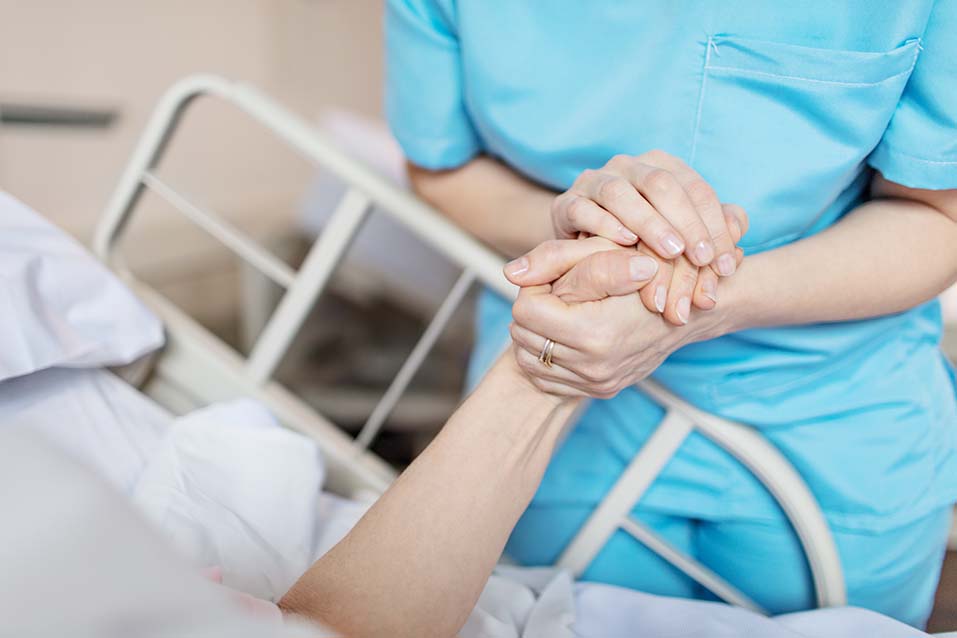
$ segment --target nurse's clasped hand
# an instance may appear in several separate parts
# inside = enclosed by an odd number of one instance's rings
[[[608,398],[652,373],[669,354],[688,343],[717,336],[721,331],[720,313],[699,315],[692,322],[688,316],[676,318],[674,304],[661,314],[647,294],[663,272],[667,282],[678,267],[639,245],[635,247],[621,247],[601,236],[575,240],[555,240],[543,243],[521,258],[521,273],[515,277],[506,266],[506,274],[512,282],[523,287],[513,308],[514,321],[510,327],[517,362],[536,387],[551,394]],[[696,305],[706,310],[714,308],[714,301],[703,294],[699,276],[697,286],[692,278],[690,293],[678,290],[678,295],[693,294]],[[736,245],[747,226],[747,220],[742,211],[738,211],[742,223],[731,223],[731,236]],[[539,359],[545,344],[544,334],[554,341],[550,366],[543,365]],[[673,261],[683,261],[692,272],[699,270],[682,255]],[[736,267],[744,256],[735,248]],[[725,213],[730,220],[737,216],[725,208]]]
[[[735,272],[734,246],[729,224],[722,212],[722,207],[713,189],[701,176],[680,159],[662,151],[653,150],[638,156],[616,155],[599,170],[584,170],[568,190],[555,199],[551,208],[552,222],[556,237],[560,239],[577,238],[581,232],[604,237],[622,245],[634,245],[640,240],[664,259],[674,259],[683,253],[694,266],[711,266],[719,276],[729,276]]]

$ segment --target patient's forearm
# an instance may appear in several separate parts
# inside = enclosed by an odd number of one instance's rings
[[[488,157],[481,156],[458,168],[446,171],[430,171],[410,165],[410,174],[413,187],[416,193],[474,236],[510,258],[524,253],[541,243],[553,237],[549,207],[556,194],[527,180],[505,165]]]
[[[746,257],[738,275],[721,282],[719,293],[723,303],[719,308],[725,322],[719,333],[734,331],[752,327],[852,320],[884,315],[905,310],[931,299],[953,283],[957,273],[957,191],[914,191],[886,182],[878,182],[876,194],[887,198],[870,201],[850,213],[836,225],[817,235],[768,252]]]
[[[320,559],[288,592],[279,605],[286,611],[313,618],[351,636],[452,636],[459,630],[470,613],[515,524],[537,488],[562,427],[574,408],[574,403],[537,392],[519,371],[510,352],[504,355],[431,444],[401,476],[341,543]]]

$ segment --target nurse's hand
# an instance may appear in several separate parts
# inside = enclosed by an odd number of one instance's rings
[[[735,242],[715,192],[701,176],[679,159],[662,151],[655,150],[638,156],[616,155],[600,170],[585,170],[569,190],[555,198],[551,207],[552,221],[556,237],[563,240],[578,237],[581,232],[604,237],[621,245],[634,245],[640,240],[661,257],[670,260],[682,254],[695,266],[711,266],[717,275],[728,276],[736,271]],[[743,216],[732,222],[739,224],[739,236],[747,229],[747,218]]]

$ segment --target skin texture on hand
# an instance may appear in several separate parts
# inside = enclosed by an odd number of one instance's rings
[[[616,155],[599,170],[584,170],[567,191],[555,198],[551,210],[555,236],[560,239],[576,238],[580,232],[602,236],[622,245],[634,245],[640,240],[662,258],[671,260],[683,254],[693,266],[711,266],[719,276],[729,276],[735,272],[734,245],[730,229],[717,196],[709,184],[696,172],[679,159],[662,151],[654,150],[638,156]]]
[[[523,287],[513,307],[513,322],[510,328],[516,359],[520,367],[538,388],[546,392],[567,396],[587,396],[609,398],[652,373],[669,354],[683,345],[716,334],[722,321],[722,312],[698,314],[688,325],[673,326],[656,313],[648,312],[636,294],[605,296],[602,300],[567,303],[554,294],[552,285]],[[627,269],[627,262],[631,257],[624,251],[608,251],[587,257],[576,268],[588,269],[608,260],[621,260],[614,270]],[[599,282],[586,285],[575,293],[580,296],[589,295],[587,286],[592,285],[591,291],[596,297],[603,294],[605,286],[601,277],[594,278],[589,274],[582,274],[581,282]],[[538,359],[545,342],[544,334],[555,341],[551,367],[544,366]],[[633,282],[635,288],[642,282]]]
[[[660,313],[673,325],[684,325],[689,321],[691,306],[703,310],[711,310],[716,306],[718,278],[711,268],[695,266],[682,255],[673,260],[662,259],[642,242],[633,247],[623,247],[603,237],[595,236],[576,240],[554,240],[543,243],[522,257],[507,264],[505,270],[506,277],[518,287],[554,283],[554,293],[567,302],[596,300],[616,294],[627,294],[639,290],[640,297],[648,311]],[[733,205],[721,205],[736,245],[748,226],[748,217],[741,208]],[[613,250],[622,251],[633,258],[628,261],[605,257],[591,261],[587,267],[574,268],[580,261],[598,253]],[[591,280],[598,278],[604,280],[604,294],[596,293],[588,283],[579,281],[583,276]],[[743,252],[735,247],[736,267],[743,259]],[[633,286],[640,281],[642,286]]]

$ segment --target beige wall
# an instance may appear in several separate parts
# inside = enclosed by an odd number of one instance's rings
[[[180,77],[201,70],[255,83],[300,113],[311,117],[326,105],[341,105],[368,113],[378,113],[381,93],[380,0],[92,0],[88,2],[0,0],[0,98],[117,107],[122,117],[110,131],[76,131],[6,127],[0,130],[0,185],[74,233],[86,239],[152,107],[163,90]],[[215,104],[200,104],[190,119],[163,172],[208,204],[267,225],[285,219],[310,169],[232,112]],[[154,215],[153,230],[167,229],[169,214]]]
[[[377,115],[381,101],[381,0],[13,0],[0,0],[0,100],[116,107],[121,119],[109,131],[0,127],[0,185],[85,242],[92,236],[93,227],[157,99],[168,86],[189,73],[210,72],[255,84],[300,114],[311,118],[330,105]],[[288,229],[301,193],[313,173],[310,167],[241,115],[214,101],[200,101],[192,108],[159,171],[168,181],[261,239]],[[187,224],[164,203],[148,195],[130,230],[126,253],[135,270],[200,319],[214,326],[233,311],[238,288],[234,263],[226,251]]]

